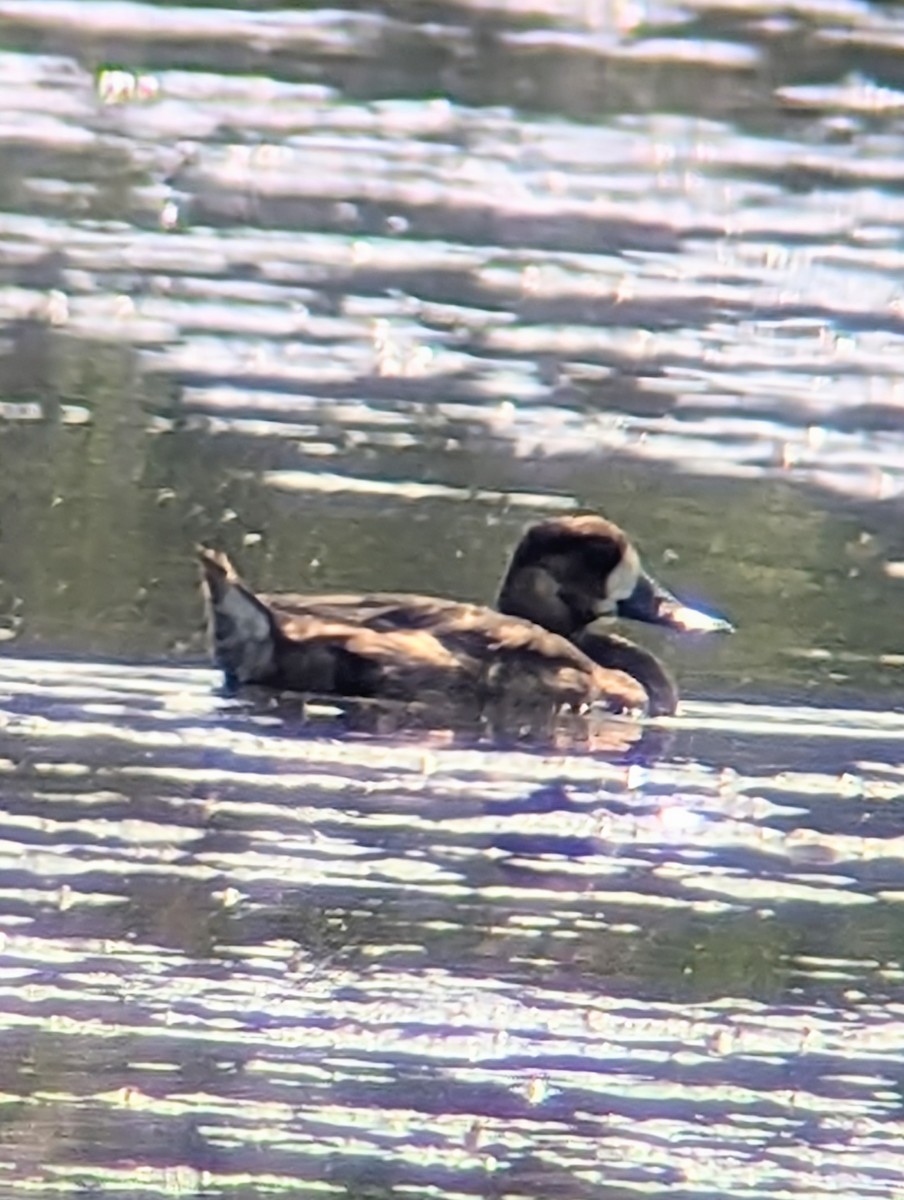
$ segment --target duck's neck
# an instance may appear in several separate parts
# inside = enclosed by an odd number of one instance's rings
[[[553,632],[569,637],[580,629],[585,622],[577,620],[570,606],[563,598],[557,583],[551,574],[541,567],[513,567],[508,571],[501,584],[496,604],[497,610],[503,614],[525,618]]]
[[[678,692],[676,684],[662,663],[649,651],[618,635],[593,629],[584,629],[571,638],[574,644],[595,662],[604,667],[623,671],[639,682],[647,693],[649,700],[649,712],[651,716],[675,714],[678,701]]]

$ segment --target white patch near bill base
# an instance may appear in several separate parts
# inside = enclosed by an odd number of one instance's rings
[[[628,545],[625,549],[621,561],[610,573],[607,583],[607,599],[615,603],[619,601],[628,599],[633,593],[637,585],[641,569],[638,555],[633,546]]]
[[[595,618],[614,618],[617,613],[617,603],[631,596],[636,588],[641,571],[639,556],[633,546],[627,545],[621,560],[610,573],[606,581],[606,594],[604,598],[599,598],[594,601],[593,610]]]

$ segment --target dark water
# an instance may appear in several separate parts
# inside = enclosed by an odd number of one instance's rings
[[[904,1192],[904,647],[902,641],[904,451],[901,155],[904,109],[904,18],[894,4],[642,4],[558,0],[220,6],[0,0],[0,894],[0,1196],[459,1197],[897,1200]],[[731,615],[739,633],[720,641],[647,639],[677,670],[686,699],[680,716],[653,729],[617,723],[588,746],[493,748],[443,734],[352,731],[335,711],[290,712],[222,699],[205,663],[192,543],[219,543],[264,587],[417,589],[487,600],[525,522],[579,506],[602,510],[633,532],[649,565],[683,596]]]

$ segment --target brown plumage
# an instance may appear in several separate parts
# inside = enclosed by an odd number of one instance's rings
[[[669,675],[651,653],[618,636],[587,628],[600,617],[622,615],[682,627],[681,614],[694,616],[715,629],[726,624],[684,608],[642,571],[637,554],[620,529],[598,516],[575,516],[546,521],[529,529],[516,549],[502,585],[496,611],[478,605],[425,596],[382,593],[346,595],[256,594],[241,581],[225,554],[199,547],[215,659],[231,685],[254,683],[276,689],[337,696],[382,698],[430,706],[439,718],[493,715],[513,721],[593,704],[615,711],[674,712],[678,694]]]

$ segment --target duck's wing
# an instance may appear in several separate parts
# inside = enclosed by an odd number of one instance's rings
[[[374,628],[365,623],[345,619],[335,609],[291,611],[271,610],[279,635],[280,686],[297,691],[414,701],[441,693],[476,693],[480,669],[467,656],[457,656],[428,631]]]
[[[328,690],[340,693],[434,702],[438,696],[463,702],[467,696],[479,708],[489,706],[525,711],[601,702],[619,711],[645,709],[646,695],[638,683],[619,670],[603,670],[567,640],[520,618],[506,616],[480,606],[420,597],[382,597],[365,623],[343,620],[346,611],[362,616],[360,604],[347,609],[332,596],[310,605],[306,596],[302,611],[271,610],[288,648],[286,662],[294,657],[298,666],[291,673],[298,690]],[[315,668],[322,655],[331,659],[333,676]],[[322,685],[315,689],[303,680],[321,676]]]

